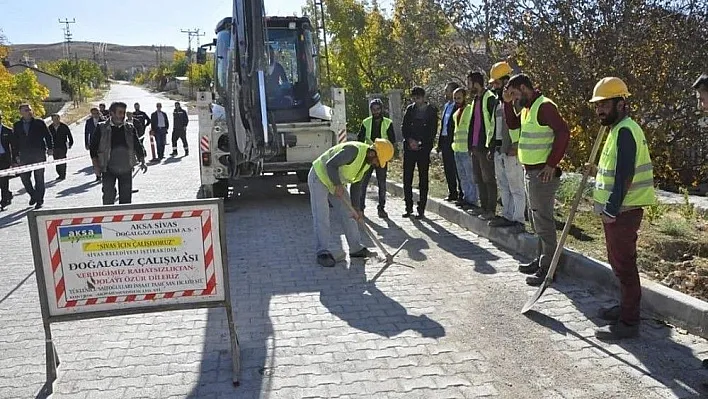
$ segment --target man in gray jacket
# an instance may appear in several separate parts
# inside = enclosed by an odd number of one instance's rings
[[[139,140],[135,127],[130,123],[125,122],[127,105],[122,102],[113,102],[109,108],[110,116],[109,120],[99,124],[95,132],[91,137],[90,152],[96,175],[101,175],[103,187],[103,205],[111,205],[115,203],[116,193],[116,180],[118,183],[119,204],[129,204],[132,200],[132,169],[139,163],[143,173],[148,169],[145,163],[145,152]]]

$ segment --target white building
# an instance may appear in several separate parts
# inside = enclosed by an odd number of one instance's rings
[[[61,85],[62,79],[59,77],[36,68],[21,64],[15,64],[6,68],[10,73],[15,74],[21,73],[28,69],[30,69],[36,76],[38,81],[49,90],[49,96],[43,101],[47,102],[70,101],[70,95],[62,91]]]

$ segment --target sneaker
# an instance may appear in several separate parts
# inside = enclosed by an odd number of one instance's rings
[[[620,320],[618,323],[603,327],[596,330],[595,335],[598,340],[607,341],[616,341],[618,340],[634,338],[639,336],[639,325],[631,325],[627,324]]]
[[[491,227],[510,227],[515,225],[515,223],[503,217],[498,217],[494,219],[490,221],[489,221],[488,225]]]
[[[387,213],[383,207],[379,207],[378,210],[378,217],[383,219],[387,219],[388,218],[388,214]]]
[[[613,306],[601,308],[598,312],[598,316],[603,320],[610,321],[619,321],[621,313],[621,309],[619,305],[615,305]]]
[[[374,256],[375,254],[369,250],[370,249],[364,247],[360,250],[354,253],[350,253],[350,257],[353,258],[366,258]]]
[[[519,266],[518,271],[524,274],[534,274],[538,271],[539,267],[539,259],[537,258],[530,262],[531,263],[521,264]]]
[[[327,252],[328,253],[324,253],[317,255],[317,263],[323,267],[334,267],[336,263],[335,259],[334,258],[331,253]]]

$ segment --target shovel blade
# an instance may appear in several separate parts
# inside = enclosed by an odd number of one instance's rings
[[[524,305],[521,312],[523,314],[527,313],[534,305],[543,294],[550,284],[551,280],[544,280],[544,282],[537,290],[534,294]]]

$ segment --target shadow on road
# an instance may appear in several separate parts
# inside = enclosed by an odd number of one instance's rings
[[[365,264],[359,260],[345,268],[343,261],[333,268],[319,268],[311,249],[314,245],[309,200],[305,185],[297,184],[288,177],[283,184],[281,179],[249,179],[248,186],[235,187],[235,197],[226,208],[230,211],[226,216],[232,302],[234,306],[241,353],[241,387],[233,388],[229,379],[231,370],[225,312],[220,309],[209,310],[199,384],[187,397],[198,398],[217,393],[232,392],[234,398],[270,398],[271,375],[283,373],[283,352],[298,357],[311,353],[318,346],[292,347],[294,337],[323,342],[351,332],[347,329],[321,327],[323,323],[344,323],[361,331],[389,338],[411,329],[427,337],[443,337],[446,331],[440,324],[424,315],[416,316],[409,314],[403,306],[366,281]],[[333,220],[334,234],[342,234],[340,224]],[[285,337],[289,347],[279,344]]]
[[[25,218],[26,214],[33,208],[28,206],[28,207],[19,210],[9,214],[5,214],[5,212],[9,212],[7,208],[3,213],[0,213],[0,215],[4,215],[0,219],[0,229],[2,229],[10,227],[20,223],[23,218]],[[11,206],[15,206],[16,198]]]
[[[629,372],[638,378],[650,378],[671,389],[678,398],[708,398],[708,370],[703,369],[701,360],[695,357],[691,349],[671,339],[671,328],[660,322],[643,314],[640,338],[618,341],[613,345],[602,343],[586,332],[578,332],[554,318],[532,310],[526,314],[528,318],[562,335],[571,336],[583,342],[597,354],[602,357],[610,357],[626,365]],[[584,286],[571,284],[557,284],[553,287],[569,298],[578,310],[599,327],[607,323],[597,317],[597,301],[592,293]]]
[[[413,223],[419,230],[433,241],[444,251],[463,259],[469,260],[474,263],[474,270],[479,273],[484,274],[494,274],[498,271],[488,262],[500,259],[499,257],[463,238],[457,236],[434,221],[430,219],[425,219],[421,221],[415,219]]]
[[[65,189],[58,192],[56,197],[65,197],[73,195],[80,194],[88,192],[91,188],[96,187],[102,183],[94,179],[83,183],[77,186],[69,187]]]

